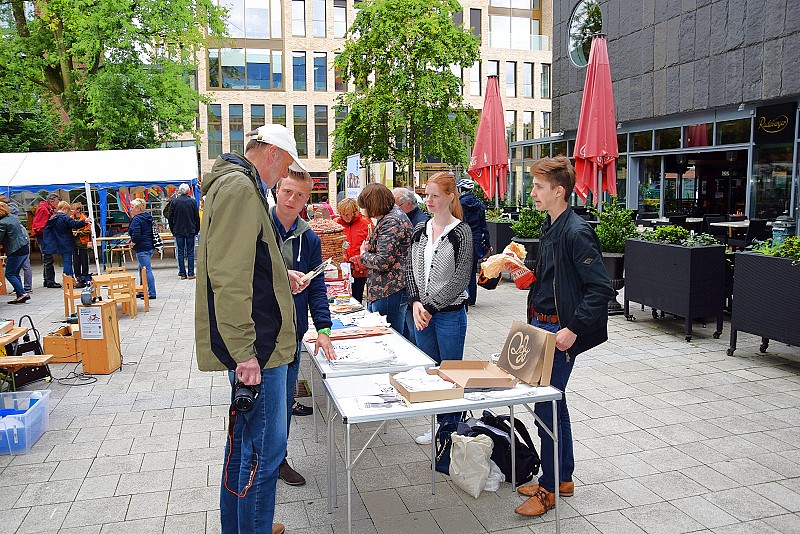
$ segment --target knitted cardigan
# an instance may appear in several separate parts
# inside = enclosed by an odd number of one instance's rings
[[[467,299],[466,289],[469,282],[473,258],[472,234],[469,225],[461,221],[445,235],[439,238],[440,242],[434,252],[427,288],[425,290],[425,264],[424,253],[428,240],[428,223],[421,223],[416,226],[413,233],[407,261],[406,276],[408,302],[420,301],[428,312],[432,314],[442,311],[454,311],[462,307]]]

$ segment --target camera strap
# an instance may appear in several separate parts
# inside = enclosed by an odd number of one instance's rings
[[[258,456],[247,419],[244,414],[241,415],[245,428],[250,437],[250,441],[252,452],[252,456],[248,480],[241,492],[233,491],[228,485],[228,475],[231,458],[233,452],[235,427],[239,413],[232,405],[229,409],[229,417],[227,437],[228,441],[228,453],[224,468],[224,486],[226,490],[240,498],[244,498],[254,482],[259,462]],[[242,435],[242,443],[244,440],[244,429]]]

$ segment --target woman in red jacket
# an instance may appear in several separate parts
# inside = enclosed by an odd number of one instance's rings
[[[353,298],[359,302],[363,301],[364,288],[366,280],[367,270],[360,262],[360,247],[363,241],[367,238],[372,227],[371,221],[362,215],[355,200],[351,198],[346,198],[338,203],[338,209],[340,216],[334,221],[343,226],[348,246],[346,252],[348,260],[351,264],[352,283],[351,289]]]

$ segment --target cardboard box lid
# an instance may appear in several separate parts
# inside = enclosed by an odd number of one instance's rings
[[[439,374],[456,383],[466,390],[473,389],[506,389],[515,387],[518,382],[517,379],[490,362],[482,361],[443,360],[439,368]]]
[[[446,389],[421,391],[409,391],[399,382],[395,378],[396,373],[390,373],[389,377],[390,383],[408,402],[424,402],[442,400],[447,400],[463,398],[464,390],[461,386],[456,383],[454,387]],[[441,374],[435,369],[429,369],[425,371],[431,375]]]
[[[497,366],[527,383],[533,385],[549,386],[551,377],[556,340],[556,334],[533,326],[520,321],[514,321],[505,343]]]

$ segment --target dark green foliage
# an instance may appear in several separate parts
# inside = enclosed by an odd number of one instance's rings
[[[625,249],[625,240],[636,235],[636,226],[632,217],[632,211],[624,208],[617,201],[617,197],[612,197],[610,200],[603,203],[603,212],[598,212],[596,208],[592,206],[591,210],[598,218],[599,224],[595,226],[595,230],[601,243],[602,252],[615,253],[623,253]]]
[[[541,231],[542,225],[547,215],[545,211],[540,211],[533,208],[526,207],[521,210],[519,214],[519,219],[511,225],[512,230],[517,237],[524,238],[539,238]]]

